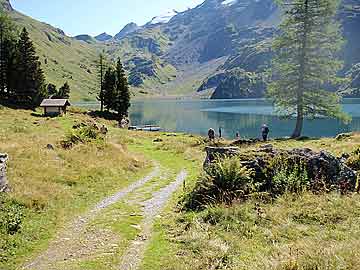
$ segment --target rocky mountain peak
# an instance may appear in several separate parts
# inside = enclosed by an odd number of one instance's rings
[[[105,32],[96,36],[95,37],[96,40],[102,42],[108,41],[109,40],[113,38],[113,37]]]
[[[119,40],[132,33],[136,31],[140,28],[136,23],[132,22],[130,23],[129,23],[117,34],[116,34],[114,38],[117,40]]]
[[[3,10],[8,11],[10,11],[8,12],[13,11],[12,4],[11,6],[10,0],[0,0],[0,8]]]

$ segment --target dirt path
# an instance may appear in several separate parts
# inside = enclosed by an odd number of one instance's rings
[[[115,245],[111,240],[114,239],[110,232],[104,230],[100,231],[92,231],[86,230],[85,225],[95,218],[102,210],[112,205],[122,199],[129,194],[145,184],[160,174],[160,165],[156,163],[153,171],[149,175],[130,185],[126,188],[100,202],[91,210],[82,216],[77,218],[74,222],[68,225],[57,237],[50,245],[46,251],[31,262],[26,264],[22,269],[46,270],[59,269],[55,265],[62,262],[76,258],[77,255],[85,256],[95,249],[101,251]]]
[[[152,233],[152,229],[155,218],[159,215],[169,200],[171,196],[179,187],[183,183],[187,176],[187,171],[181,171],[173,182],[159,191],[154,193],[152,198],[143,203],[143,209],[144,219],[141,225],[142,229],[141,233],[138,236],[131,244],[127,251],[124,255],[121,263],[118,269],[123,270],[133,270],[137,269],[140,265],[142,259],[147,245],[151,237]]]

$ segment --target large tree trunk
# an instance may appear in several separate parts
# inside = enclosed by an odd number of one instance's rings
[[[298,83],[297,96],[297,121],[296,126],[293,133],[291,137],[294,138],[299,138],[301,135],[303,127],[304,115],[304,99],[303,101],[305,82],[305,77],[304,75],[306,67],[306,59],[308,43],[308,34],[310,27],[308,18],[309,14],[309,0],[304,0],[304,25],[302,41],[302,46],[300,47],[299,68],[300,75]]]
[[[304,116],[303,115],[303,109],[302,105],[299,104],[298,109],[297,115],[297,119],[296,126],[292,135],[291,138],[299,138],[301,135],[303,127]]]

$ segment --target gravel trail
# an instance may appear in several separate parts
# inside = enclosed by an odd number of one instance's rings
[[[123,270],[134,270],[138,269],[140,265],[143,258],[146,247],[150,239],[152,234],[152,230],[155,219],[161,212],[173,194],[185,180],[187,176],[187,172],[183,170],[177,176],[175,180],[167,186],[158,191],[154,193],[152,198],[142,203],[143,207],[144,220],[141,225],[142,231],[138,236],[130,245],[127,251],[124,255],[121,263],[118,269]]]
[[[95,218],[102,210],[116,203],[122,199],[127,195],[145,184],[160,174],[160,167],[158,163],[155,163],[155,167],[149,175],[130,185],[124,189],[100,202],[92,209],[83,215],[79,217],[65,228],[49,246],[47,250],[32,261],[24,265],[22,269],[45,270],[59,269],[57,264],[76,259],[77,255],[86,256],[86,254],[92,251],[102,251],[111,249],[115,244],[110,240],[115,237],[108,232],[101,230],[95,232],[87,230],[85,225]]]

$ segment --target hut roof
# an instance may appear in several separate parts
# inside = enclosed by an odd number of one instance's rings
[[[66,99],[44,99],[41,104],[40,107],[60,107],[69,106],[71,105],[69,101]]]

